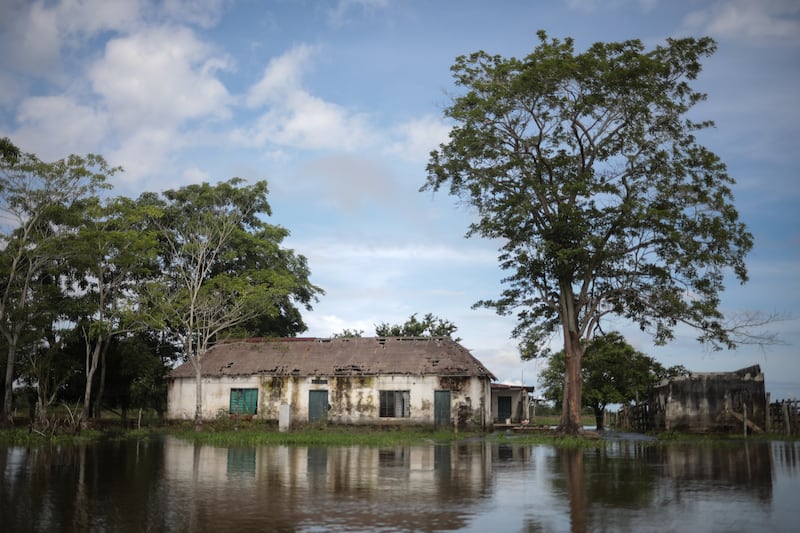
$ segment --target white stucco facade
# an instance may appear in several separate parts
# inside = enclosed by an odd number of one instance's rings
[[[323,398],[326,402],[323,415],[331,422],[346,424],[407,424],[411,425],[444,423],[442,416],[447,414],[447,423],[472,427],[485,428],[491,426],[492,414],[489,380],[476,377],[428,375],[424,376],[396,375],[356,376],[302,376],[280,377],[252,375],[239,376],[204,377],[202,383],[203,419],[212,419],[230,414],[232,391],[248,390],[250,394],[257,394],[257,408],[253,418],[264,420],[278,420],[280,406],[284,404],[290,406],[292,425],[305,424],[319,417],[319,407],[310,404]],[[168,396],[168,419],[193,419],[195,412],[195,383],[193,379],[175,378],[170,381]],[[396,399],[397,405],[387,406],[387,395]],[[381,391],[384,399],[382,410]]]

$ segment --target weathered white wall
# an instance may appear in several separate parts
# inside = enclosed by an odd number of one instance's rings
[[[203,382],[203,419],[212,419],[229,411],[231,388],[258,388],[258,419],[278,420],[280,404],[290,404],[292,422],[301,423],[309,421],[308,398],[310,390],[327,390],[330,407],[328,418],[333,422],[351,424],[434,424],[434,390],[451,390],[451,419],[461,423],[487,427],[491,422],[489,382],[474,378],[453,378],[433,376],[299,377],[269,377],[249,376],[239,377],[205,378]],[[168,394],[168,419],[193,419],[195,409],[195,385],[192,379],[175,379],[170,382]],[[379,418],[379,394],[380,390],[409,391],[410,417]]]

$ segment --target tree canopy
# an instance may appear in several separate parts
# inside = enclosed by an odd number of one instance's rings
[[[215,185],[206,183],[189,185],[179,189],[164,191],[162,198],[148,193],[140,201],[159,211],[152,220],[159,234],[161,270],[160,276],[143,287],[142,306],[150,311],[154,326],[165,329],[181,340],[184,355],[194,367],[196,378],[196,405],[195,422],[199,426],[202,420],[201,358],[213,344],[226,337],[249,335],[248,326],[263,328],[266,323],[274,323],[292,334],[306,329],[294,307],[296,303],[310,309],[311,302],[324,291],[310,283],[306,258],[280,246],[289,232],[284,228],[266,223],[263,218],[272,214],[267,200],[268,186],[263,180],[247,186],[242,179],[235,178]]]
[[[26,383],[30,404],[36,408],[35,419],[46,425],[48,407],[55,401],[75,402],[76,410],[70,410],[70,423],[86,425],[87,419],[99,415],[101,405],[150,407],[162,413],[165,405],[165,376],[175,358],[184,357],[198,366],[203,353],[214,343],[232,336],[292,336],[306,329],[300,309],[309,309],[323,291],[309,281],[310,273],[305,257],[282,245],[289,230],[265,222],[270,213],[266,181],[248,185],[238,177],[215,184],[195,184],[161,193],[148,192],[135,199],[100,194],[111,187],[108,178],[121,171],[97,155],[72,155],[54,162],[42,162],[36,155],[22,152],[6,137],[0,143],[0,360],[5,373],[0,383],[3,410],[0,424],[12,422],[13,383]]]
[[[584,341],[595,335],[606,317],[619,316],[652,333],[657,343],[669,342],[678,323],[697,328],[700,340],[721,348],[736,345],[719,305],[728,270],[741,282],[748,280],[745,259],[753,240],[734,207],[731,187],[734,182],[720,158],[698,142],[696,134],[713,123],[688,119],[688,112],[707,97],[690,86],[701,71],[701,61],[715,52],[716,44],[710,37],[673,39],[648,51],[639,40],[593,44],[585,52],[575,53],[573,39],[550,39],[540,30],[538,46],[526,58],[506,58],[481,51],[457,58],[452,69],[458,91],[444,114],[454,122],[448,141],[431,153],[424,190],[448,187],[450,194],[463,198],[478,211],[468,234],[501,240],[499,264],[507,272],[501,297],[476,303],[518,317],[515,330],[524,356],[546,355],[552,335],[560,333],[564,343],[566,374],[560,430],[580,434],[581,368]]]

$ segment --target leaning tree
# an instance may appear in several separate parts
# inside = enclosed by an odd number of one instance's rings
[[[719,307],[724,277],[729,268],[742,283],[748,280],[745,259],[753,240],[734,207],[731,187],[734,182],[720,158],[699,143],[695,133],[713,124],[689,119],[686,114],[706,96],[690,87],[701,69],[701,60],[716,51],[712,38],[667,39],[666,44],[647,51],[639,40],[594,44],[583,53],[575,53],[573,40],[550,39],[540,30],[537,48],[525,58],[506,58],[481,52],[457,58],[452,70],[459,92],[444,113],[454,122],[448,141],[431,153],[424,190],[449,186],[449,193],[462,198],[478,212],[467,234],[502,240],[498,262],[508,272],[500,298],[476,303],[519,318],[514,332],[525,358],[545,354],[552,335],[562,333],[566,367],[560,432],[581,433],[581,361],[586,341],[596,335],[605,317],[619,316],[652,333],[657,344],[671,340],[675,326],[685,324],[699,329],[700,339],[717,347],[732,347],[737,340]]]

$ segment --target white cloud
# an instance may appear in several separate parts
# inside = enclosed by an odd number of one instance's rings
[[[4,68],[49,79],[55,79],[61,74],[60,61],[60,35],[57,24],[57,15],[40,3],[32,4],[22,1],[12,1],[10,2],[0,2],[0,46],[4,52],[0,56],[0,63]]]
[[[376,136],[366,115],[354,113],[343,107],[314,96],[302,87],[302,75],[308,68],[313,49],[304,45],[293,48],[283,55],[270,61],[262,77],[247,93],[246,104],[252,108],[266,108],[254,126],[238,130],[234,138],[245,145],[265,147],[271,144],[302,149],[352,151],[376,143]]]
[[[191,167],[186,169],[183,174],[183,178],[182,182],[185,183],[197,184],[210,181],[210,177],[207,172],[195,167]]]
[[[383,9],[389,6],[389,0],[339,0],[335,6],[328,11],[329,20],[333,26],[340,27],[348,24],[357,13],[370,13],[380,9]]]
[[[246,102],[249,107],[253,108],[281,101],[288,95],[301,89],[302,76],[308,69],[314,49],[307,45],[300,45],[293,48],[284,54],[270,60],[260,80],[250,88],[246,97]]]
[[[426,116],[402,124],[395,129],[396,141],[389,146],[388,152],[410,160],[417,160],[426,161],[431,151],[438,148],[439,144],[446,142],[451,128],[438,117]]]
[[[105,112],[96,108],[79,104],[73,99],[67,96],[26,97],[18,109],[17,119],[22,125],[13,135],[15,141],[23,150],[34,151],[45,160],[53,160],[63,158],[69,154],[95,151],[109,133],[109,117]],[[111,160],[112,165],[119,163]]]
[[[224,118],[230,115],[228,107],[232,100],[225,87],[214,75],[218,67],[227,65],[224,58],[214,57],[210,48],[198,40],[189,29],[178,27],[157,27],[142,32],[111,40],[107,43],[104,56],[90,68],[89,75],[92,85],[114,117],[115,126],[125,131],[135,130],[143,124],[158,127],[176,127],[185,120],[203,118]]]
[[[689,13],[683,21],[688,31],[699,31],[717,37],[724,37],[738,40],[771,41],[787,42],[797,44],[800,40],[800,4],[794,0],[727,0],[715,2],[707,8]]]

